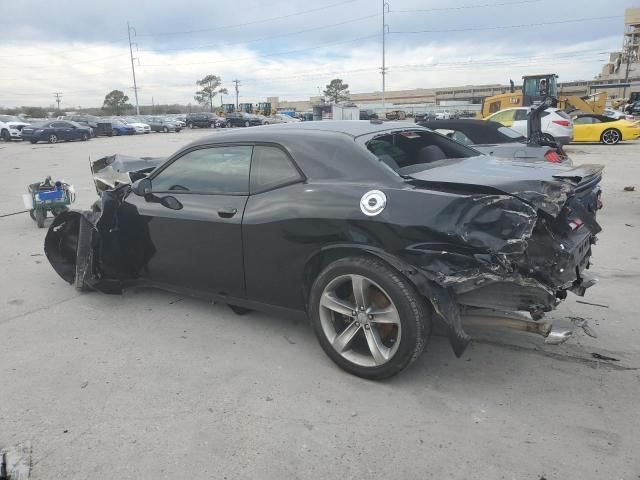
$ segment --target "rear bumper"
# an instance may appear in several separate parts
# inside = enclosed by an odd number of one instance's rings
[[[566,135],[568,136],[558,136],[554,137],[558,143],[562,146],[563,146],[567,145],[573,141],[573,137],[572,135],[570,136]]]

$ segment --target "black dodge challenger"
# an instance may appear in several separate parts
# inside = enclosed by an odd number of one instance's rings
[[[321,121],[232,130],[193,142],[167,159],[134,159],[115,155],[95,161],[92,168],[101,197],[90,211],[64,213],[55,218],[44,243],[47,257],[61,277],[78,288],[118,293],[129,286],[158,287],[228,304],[239,314],[255,309],[309,316],[320,344],[332,360],[347,371],[366,378],[382,378],[397,374],[422,353],[436,317],[446,325],[454,352],[460,356],[471,339],[463,328],[461,313],[472,308],[529,312],[535,321],[554,308],[569,291],[582,295],[593,282],[585,273],[599,226],[596,221],[602,166],[586,165],[575,168],[498,160],[414,124],[372,121]]]

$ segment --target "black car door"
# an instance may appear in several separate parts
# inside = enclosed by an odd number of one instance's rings
[[[146,239],[145,263],[138,276],[151,282],[205,293],[239,296],[244,294],[244,274],[242,250],[241,223],[248,195],[250,165],[253,146],[244,146],[200,147],[190,150],[164,165],[159,171],[151,176],[152,193],[143,196],[129,195],[121,211],[124,216],[121,227],[125,236],[128,230],[137,237]],[[168,202],[167,197],[175,199]]]
[[[51,123],[51,128],[53,129],[55,134],[59,140],[71,140],[71,125],[66,122],[59,121]]]

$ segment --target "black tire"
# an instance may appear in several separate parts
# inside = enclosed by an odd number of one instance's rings
[[[232,126],[231,121],[227,120],[226,122],[226,126],[227,128],[231,128]]]
[[[398,272],[380,260],[366,257],[348,257],[336,261],[327,266],[317,277],[311,289],[309,305],[310,310],[309,314],[314,331],[323,350],[338,366],[350,373],[363,378],[372,379],[383,379],[397,374],[416,360],[423,351],[431,331],[431,311],[425,299],[418,293],[410,282]],[[391,358],[381,365],[371,366],[362,366],[347,359],[335,350],[323,329],[320,313],[320,301],[325,289],[333,280],[346,275],[361,275],[374,282],[383,289],[397,310],[401,328],[397,349]]]
[[[162,131],[165,133],[168,133],[169,131],[169,129],[165,126]]]
[[[112,136],[119,136],[120,134],[118,130],[116,129],[112,129]]]
[[[39,229],[40,228],[44,228],[45,224],[45,221],[47,214],[46,210],[41,208],[37,208],[34,213],[36,222]]]
[[[11,141],[11,136],[8,130],[4,128],[0,134],[0,139],[7,142]]]
[[[81,139],[83,141],[88,141],[90,137],[89,134],[85,133],[83,133]]]
[[[50,134],[48,139],[48,143],[52,144],[56,144],[58,142],[58,138],[56,134]]]
[[[36,221],[35,212],[35,211],[36,210],[33,209],[29,210],[29,213],[32,220]]]
[[[76,259],[74,283],[75,288],[80,291],[90,291],[91,289],[87,283],[86,278],[91,275],[93,268],[93,259],[92,242],[91,242],[93,227],[89,221],[84,216],[80,216],[78,236],[78,241],[76,251]]]
[[[616,145],[622,140],[622,136],[619,130],[613,128],[609,128],[604,131],[601,135],[600,140],[602,144],[609,145]]]
[[[36,144],[37,142],[37,140],[32,138],[31,140],[30,138],[30,143],[32,144]]]
[[[193,123],[188,123],[187,126],[188,128],[193,129],[194,127]]]
[[[215,122],[214,122],[210,124],[210,128],[211,128],[215,129],[216,127],[216,126]]]
[[[247,127],[249,127],[250,126],[250,122],[249,121],[245,121],[245,122],[244,126]]]

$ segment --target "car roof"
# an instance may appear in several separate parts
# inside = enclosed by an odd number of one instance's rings
[[[337,133],[346,135],[354,138],[365,135],[375,134],[381,132],[396,130],[400,128],[414,128],[421,129],[425,128],[415,123],[403,122],[389,122],[361,120],[321,120],[323,121],[301,122],[297,122],[278,124],[265,126],[260,128],[268,129],[275,132],[283,131],[287,132],[308,131],[320,131]]]

